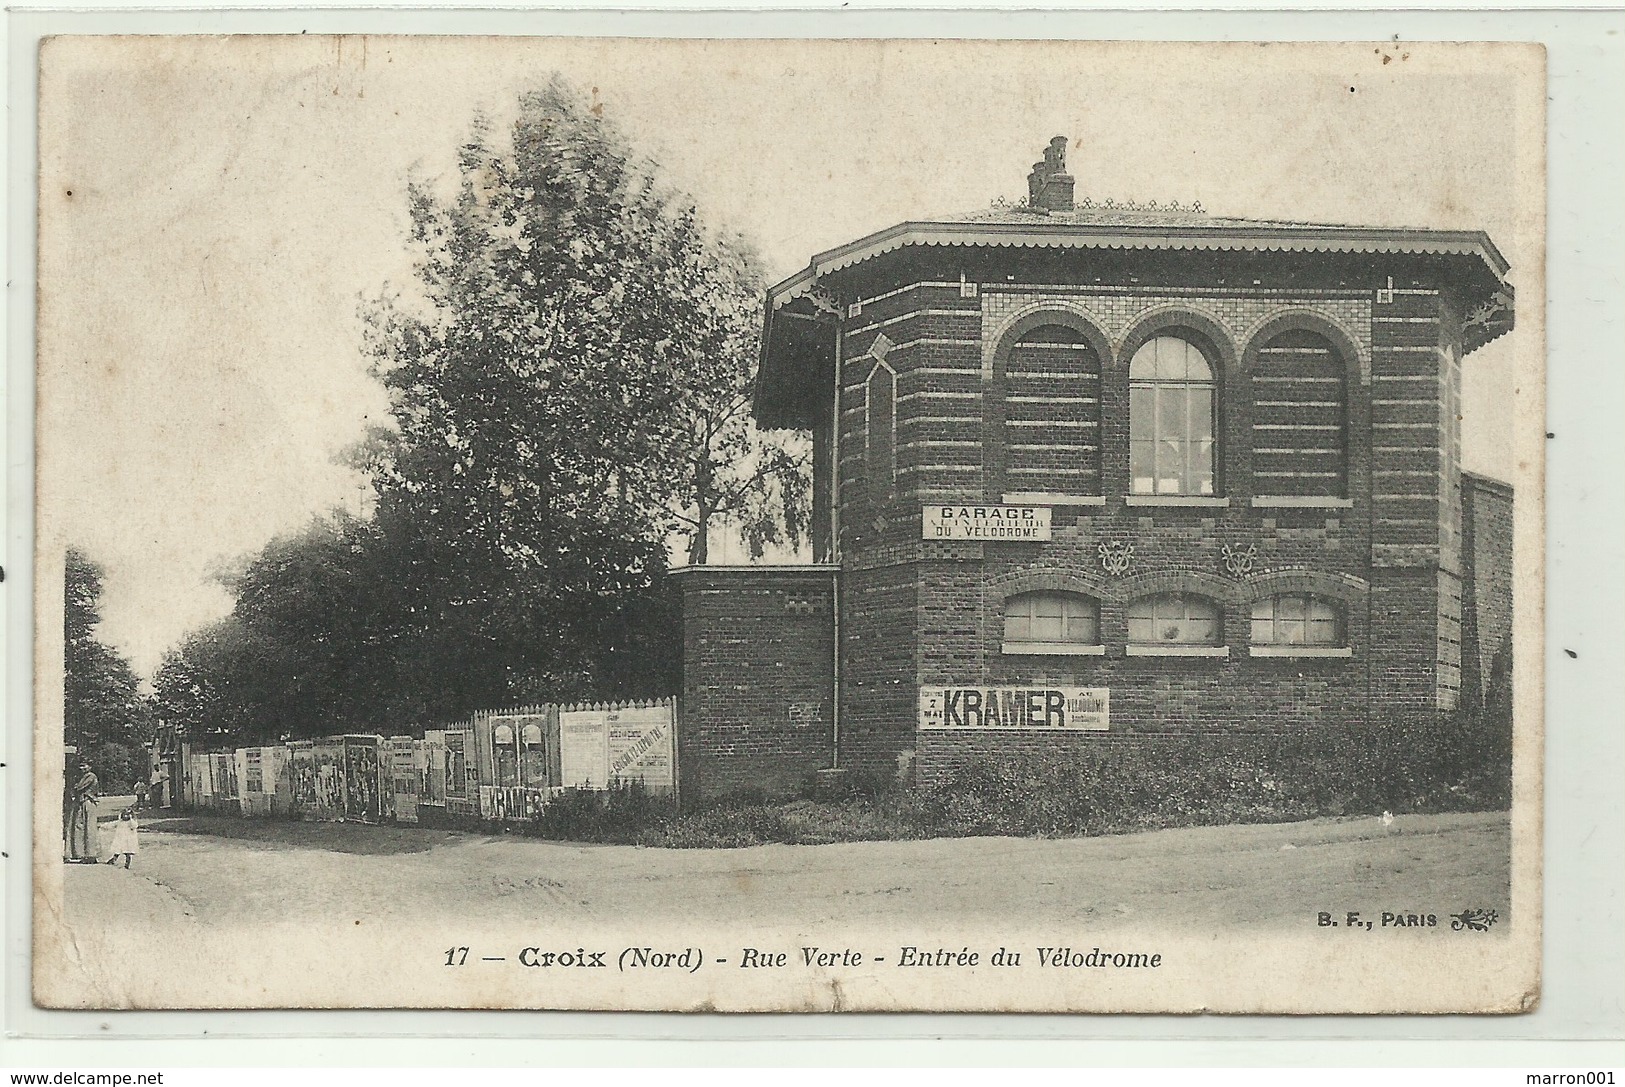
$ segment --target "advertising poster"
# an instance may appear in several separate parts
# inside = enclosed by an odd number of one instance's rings
[[[418,792],[420,780],[417,765],[417,754],[418,742],[408,737],[393,737],[386,741],[390,774],[393,815],[396,822],[414,824],[418,821]]]
[[[312,782],[311,786],[312,802],[307,812],[315,818],[324,820],[341,818],[344,814],[343,743],[331,740],[319,740],[314,743],[312,749]]]
[[[313,746],[306,740],[290,745],[289,751],[291,802],[296,812],[317,807],[316,768]]]
[[[236,752],[236,762],[241,791],[240,804],[244,815],[261,816],[270,814],[272,797],[268,794],[274,791],[274,779],[270,790],[267,786],[268,753],[270,749],[256,747],[240,749]]]
[[[1107,731],[1109,727],[1109,689],[1102,688],[1061,687],[924,687],[920,688],[919,725],[920,729],[1061,730]]]
[[[470,796],[469,789],[469,756],[470,752],[469,733],[465,730],[448,730],[444,733],[445,743],[445,795],[447,799],[468,800]]]
[[[420,767],[421,781],[420,804],[443,806],[446,798],[446,746],[444,730],[426,730],[421,746],[421,760]]]
[[[561,785],[566,788],[599,789],[606,787],[609,781],[609,763],[607,728],[609,711],[601,709],[585,709],[560,711]]]
[[[382,812],[379,750],[379,738],[371,736],[346,736],[343,741],[344,795],[344,813],[347,818],[370,822],[380,821]]]
[[[669,705],[607,711],[605,721],[609,780],[613,782],[640,782],[651,792],[661,795],[671,795],[675,788],[672,709]]]

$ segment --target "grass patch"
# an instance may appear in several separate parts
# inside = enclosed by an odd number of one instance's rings
[[[225,838],[247,843],[250,847],[277,850],[290,848],[320,850],[360,855],[382,855],[424,852],[447,840],[463,836],[455,832],[405,826],[392,826],[331,822],[307,822],[285,819],[256,819],[227,814],[193,814],[156,817],[143,820],[141,830]]]

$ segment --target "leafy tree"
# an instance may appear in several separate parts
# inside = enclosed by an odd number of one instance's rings
[[[673,530],[692,534],[703,557],[705,529],[714,518],[733,519],[759,549],[768,542],[799,543],[806,528],[805,461],[799,443],[764,441],[748,424],[749,381],[757,351],[761,278],[741,241],[708,234],[691,205],[656,188],[652,166],[633,160],[621,136],[557,81],[523,97],[510,142],[497,147],[480,120],[461,152],[456,196],[441,196],[425,182],[411,186],[412,236],[421,249],[418,306],[401,296],[381,300],[368,311],[376,370],[393,396],[394,434],[374,437],[371,461],[383,505],[405,506],[457,547],[498,559],[511,571],[545,567],[555,589],[642,584]]]
[[[155,678],[155,703],[166,722],[184,725],[192,735],[217,735],[246,743],[386,728],[396,672],[394,644],[396,593],[394,580],[380,571],[377,533],[368,524],[344,515],[316,519],[300,532],[276,538],[242,566],[221,576],[237,597],[232,614],[196,632],[167,654]]]
[[[681,254],[679,284],[671,293],[681,317],[684,387],[674,406],[672,451],[677,467],[675,518],[689,535],[688,560],[693,565],[707,562],[712,528],[730,528],[741,533],[752,555],[759,558],[771,544],[796,547],[806,540],[810,517],[808,443],[793,436],[763,434],[750,417],[753,365],[759,351],[759,314],[762,282],[751,253],[737,240],[719,239],[707,245],[690,211],[676,219],[676,250]]]
[[[516,697],[608,696],[628,676],[598,673],[585,646],[652,602],[672,537],[688,534],[691,561],[704,561],[709,527],[732,521],[759,554],[770,543],[798,544],[806,530],[805,458],[794,441],[768,442],[755,434],[747,417],[749,377],[756,354],[760,278],[744,245],[707,234],[692,207],[656,187],[651,166],[634,160],[623,139],[565,86],[557,82],[522,97],[510,140],[498,142],[480,120],[462,149],[454,195],[420,182],[410,188],[413,241],[421,248],[415,292],[381,299],[366,310],[375,371],[391,394],[394,427],[370,436],[362,462],[375,481],[382,532],[411,544],[415,614],[479,647],[485,702],[499,690]]]
[[[159,722],[174,726],[184,734],[194,738],[204,737],[221,730],[228,717],[223,690],[228,670],[216,646],[230,638],[224,630],[233,620],[227,619],[209,625],[188,635],[180,644],[167,650],[154,676],[154,690],[151,700],[152,715]]]
[[[799,545],[807,526],[804,439],[760,436],[748,419],[749,381],[757,350],[760,277],[744,244],[708,233],[690,204],[657,188],[652,167],[634,159],[623,138],[561,83],[521,97],[516,123],[502,140],[479,118],[459,153],[454,185],[414,182],[408,194],[417,272],[409,289],[365,303],[366,349],[391,401],[391,420],[352,450],[352,464],[370,476],[378,501],[369,522],[334,514],[271,544],[231,575],[234,614],[178,646],[158,672],[158,700],[172,717],[242,737],[305,736],[348,730],[395,731],[513,702],[668,695],[676,686],[681,647],[676,596],[665,571],[670,548],[686,536],[690,561],[703,562],[712,528],[739,530],[757,555],[772,544]]]
[[[134,783],[131,775],[145,768],[139,754],[148,732],[144,702],[139,693],[139,681],[125,658],[98,638],[104,570],[79,549],[70,547],[65,555],[64,662],[65,669],[64,716],[66,742],[76,746],[101,777],[105,788],[124,788]]]

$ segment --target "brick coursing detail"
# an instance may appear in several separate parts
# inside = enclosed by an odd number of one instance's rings
[[[1462,476],[1464,569],[1461,648],[1462,652],[1461,675],[1463,697],[1482,704],[1498,653],[1510,655],[1513,619],[1513,489],[1498,481],[1464,472]]]
[[[910,752],[922,780],[967,757],[1095,743],[1170,743],[1194,734],[1235,739],[1370,723],[1419,728],[1481,680],[1510,626],[1510,532],[1510,497],[1463,482],[1459,464],[1459,318],[1447,292],[1404,290],[1060,287],[993,283],[966,297],[951,284],[899,288],[846,319],[838,429],[842,766],[890,771]],[[1172,315],[1208,338],[1217,358],[1219,506],[1129,505],[1126,355],[1158,315]],[[1274,338],[1295,328],[1320,336],[1342,361],[1342,506],[1262,505],[1284,492],[1256,477],[1253,448],[1302,414],[1250,377],[1261,346],[1302,347],[1310,340]],[[916,728],[919,686],[940,683],[1105,686],[1111,690],[1111,732],[1104,734],[919,732]],[[1053,411],[1034,399],[1041,377],[1012,384],[1000,375],[1002,338],[1018,339],[1045,307],[1069,312],[1099,361],[1099,378],[1079,395],[1098,396],[1098,406],[1069,401],[1059,385]],[[1005,598],[1038,589],[1081,593],[1099,601],[1101,655],[1005,654],[1002,638]],[[1127,607],[1136,596],[1169,591],[1202,593],[1220,605],[1225,658],[1128,655]],[[930,502],[995,503],[1022,490],[1052,492],[1052,539],[1045,543],[922,541],[921,505]],[[1277,593],[1307,593],[1334,600],[1343,611],[1348,657],[1252,657],[1251,603]],[[1012,483],[1007,468],[1024,464],[1063,466],[1035,448],[1016,461],[1005,448],[1022,423],[1078,424],[1098,418],[1098,476],[1067,499],[1059,473],[1035,488]],[[889,492],[865,479],[862,386],[876,360],[865,353],[881,331],[893,345],[885,357],[897,372],[898,478]],[[1268,455],[1272,469],[1324,470],[1324,453]],[[1063,372],[1050,335],[1051,350],[1017,362],[1035,372]],[[783,765],[802,771],[820,761],[787,738]],[[1101,545],[1134,550],[1121,574],[1103,567]],[[1007,413],[996,401],[1019,383],[1021,411]],[[1291,361],[1272,357],[1266,376],[1292,376]],[[1246,568],[1227,566],[1226,549],[1251,556]],[[1311,377],[1338,374],[1321,356]]]
[[[684,660],[683,689],[679,702],[678,753],[681,792],[686,804],[743,790],[784,795],[802,790],[815,771],[830,766],[833,677],[833,577],[830,571],[742,571],[697,569],[682,573]]]

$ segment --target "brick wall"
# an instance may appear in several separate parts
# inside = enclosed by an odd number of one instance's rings
[[[1439,573],[1436,569],[1420,566],[1376,568],[1372,572],[1371,615],[1371,720],[1415,728],[1431,719],[1437,708],[1437,641]]]
[[[679,706],[677,741],[681,793],[685,806],[743,790],[781,796],[804,789],[816,770],[830,766],[833,675],[833,572],[827,567],[793,568],[692,567],[676,573],[682,590],[684,654],[683,686]]]
[[[1510,654],[1512,625],[1513,491],[1510,485],[1465,471],[1461,475],[1463,516],[1462,545],[1464,562],[1462,634],[1462,680],[1464,697],[1481,704],[1497,653]]]
[[[1510,564],[1487,538],[1510,538],[1510,497],[1459,480],[1460,317],[1448,293],[1372,265],[1355,275],[1283,277],[1254,286],[1120,286],[1080,283],[893,281],[881,293],[844,295],[838,364],[840,409],[827,450],[838,513],[841,766],[889,772],[906,752],[926,779],[971,756],[1090,743],[1174,743],[1194,735],[1237,744],[1289,731],[1379,722],[1419,726],[1478,683],[1510,621]],[[752,787],[788,789],[829,763],[829,619],[786,613],[784,600],[808,587],[787,574],[684,574],[688,667],[680,739],[685,788],[704,794]],[[1130,495],[1127,362],[1138,345],[1164,328],[1200,344],[1215,368],[1218,502],[1173,506]],[[1109,733],[916,731],[918,687],[939,684],[1107,686],[1112,694]],[[1005,652],[1001,626],[1007,597],[1047,586],[1098,600],[1101,653],[1053,656]],[[1220,606],[1226,656],[1132,656],[1126,650],[1129,601],[1161,591],[1201,592]],[[1249,639],[1252,603],[1286,591],[1334,599],[1345,624],[1347,656],[1253,656]],[[1053,539],[1043,544],[922,541],[922,502],[1014,501],[1051,507]],[[895,374],[895,479],[871,479],[867,386],[878,366]],[[822,717],[813,729],[784,708],[798,697]],[[1124,569],[1102,563],[1102,547],[1133,550]],[[1066,472],[1073,449],[1086,470]]]
[[[843,768],[884,773],[895,769],[897,756],[910,745],[915,720],[918,635],[915,630],[918,612],[920,579],[916,563],[844,570],[840,578],[842,679],[841,690],[840,763]]]
[[[841,533],[843,576],[843,763],[882,766],[913,749],[918,772],[930,778],[957,757],[1022,744],[1119,742],[1131,736],[1253,735],[1387,719],[1419,721],[1455,695],[1461,602],[1454,571],[1438,568],[1449,545],[1449,505],[1442,501],[1455,458],[1450,428],[1459,374],[1450,360],[1454,321],[1438,291],[1416,284],[1381,290],[1366,289],[1172,288],[921,283],[863,302],[843,334]],[[1199,343],[1214,364],[1220,450],[1215,467],[1226,504],[1193,508],[1129,502],[1127,359],[1160,322]],[[914,733],[918,686],[938,683],[1009,685],[1037,683],[1110,687],[1112,731],[1105,735]],[[1000,646],[1005,598],[1046,579],[1100,601],[1100,656],[1006,655]],[[1126,653],[1128,600],[1158,590],[1198,591],[1221,604],[1227,657],[1133,657]],[[1337,598],[1351,655],[1333,658],[1252,656],[1249,623],[1253,600],[1289,590]],[[919,540],[919,505],[932,500],[990,503],[1018,496],[1052,508],[1053,540],[1046,544],[951,544]],[[899,479],[891,495],[869,487],[863,475],[863,382],[882,359],[898,373]],[[1036,472],[1044,486],[1017,485],[1011,467],[1051,465],[1043,448],[1013,450],[1011,420],[1066,425],[1098,419],[1098,473],[1080,473],[1078,482]],[[1043,402],[1042,386],[1070,366],[1100,374]],[[1129,569],[1114,577],[1101,565],[1101,545],[1133,547]],[[1277,503],[1280,496],[1320,501],[1310,506]]]

